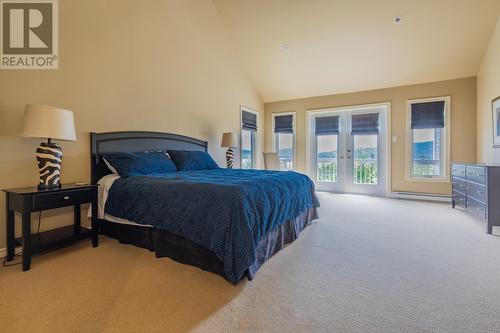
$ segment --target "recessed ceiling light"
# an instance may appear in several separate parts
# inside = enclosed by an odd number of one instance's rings
[[[395,18],[394,16],[393,22],[394,24],[398,24],[402,23],[403,19],[403,17],[401,16],[396,16]]]

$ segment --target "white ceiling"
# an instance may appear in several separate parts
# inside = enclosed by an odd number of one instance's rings
[[[365,90],[472,76],[476,75],[482,58],[500,13],[500,0],[212,0],[240,53],[241,59],[264,102]],[[395,25],[392,19],[399,14],[403,17],[403,23]],[[281,48],[284,43],[288,44],[288,51]]]

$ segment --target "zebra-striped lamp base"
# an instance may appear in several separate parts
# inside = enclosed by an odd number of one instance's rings
[[[42,143],[40,145],[36,151],[36,155],[40,178],[38,188],[40,190],[58,188],[61,186],[60,179],[62,156],[63,158],[62,148],[58,144],[50,142]]]
[[[233,148],[228,148],[226,152],[226,157],[227,167],[228,169],[232,169],[233,167],[234,153],[232,149]]]

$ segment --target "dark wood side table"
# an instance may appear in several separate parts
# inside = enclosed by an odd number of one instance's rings
[[[63,184],[61,188],[46,190],[39,190],[35,187],[11,189],[2,190],[6,193],[6,219],[7,261],[12,261],[14,257],[16,240],[21,242],[23,247],[22,256],[22,265],[23,271],[29,270],[32,255],[48,250],[65,246],[79,240],[91,237],[93,246],[98,247],[97,202],[98,185],[93,185]],[[31,234],[31,213],[44,210],[65,207],[74,205],[74,224],[67,226],[35,234]],[[91,229],[81,227],[81,207],[82,203],[92,203],[92,218]],[[14,215],[15,211],[22,213],[22,238],[15,240],[15,220]]]

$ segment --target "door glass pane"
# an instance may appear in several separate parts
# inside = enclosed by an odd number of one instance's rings
[[[324,182],[337,182],[337,149],[338,145],[337,143],[338,135],[318,135],[317,138],[317,180]]]
[[[413,132],[413,156],[412,160],[413,164],[412,171],[412,175],[416,177],[431,177],[440,176],[441,172],[441,135],[442,129],[415,129]]]
[[[377,162],[378,158],[377,143],[378,135],[353,135],[354,145],[353,168],[353,182],[356,184],[378,184],[378,171]]]
[[[293,170],[293,134],[287,133],[277,133],[277,137],[278,153],[280,161],[280,165],[282,170]]]
[[[241,152],[242,156],[241,167],[243,169],[251,169],[253,165],[253,155],[252,138],[252,134],[253,132],[246,130],[242,130],[242,148]]]

